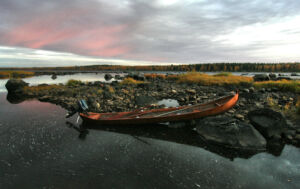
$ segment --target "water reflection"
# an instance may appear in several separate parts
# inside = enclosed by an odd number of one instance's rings
[[[104,131],[117,133],[121,134],[125,134],[139,139],[143,138],[147,138],[158,139],[163,141],[174,142],[181,144],[197,147],[203,148],[207,150],[222,156],[231,160],[238,157],[247,159],[256,154],[264,151],[262,150],[246,149],[242,150],[229,148],[221,145],[216,144],[212,144],[206,143],[192,127],[188,126],[180,128],[172,129],[174,128],[169,128],[165,125],[159,125],[161,124],[153,125],[126,126],[118,126],[92,125],[82,122],[77,125],[71,122],[67,121],[66,123],[69,127],[74,129],[79,132],[79,138],[86,137],[86,133],[90,130],[97,131]],[[280,148],[282,152],[283,146]]]
[[[122,76],[125,74],[115,73],[111,73],[111,74],[113,77],[110,81],[106,81],[104,77],[105,75],[105,73],[76,73],[78,74],[66,75],[55,75],[54,79],[53,76],[54,75],[44,75],[27,78],[23,78],[22,80],[23,80],[28,83],[29,83],[30,86],[33,86],[41,84],[54,84],[65,83],[69,80],[72,79],[76,80],[80,80],[84,82],[92,82],[97,81],[106,82],[110,82],[115,81],[114,76],[116,75],[120,75]],[[5,85],[8,80],[9,79],[0,79],[0,92],[6,92],[6,90]]]
[[[185,132],[184,128],[178,129],[170,129],[165,127],[123,128],[103,127],[99,128],[79,127],[75,124],[76,128],[66,126],[64,116],[66,111],[59,107],[52,104],[35,101],[26,101],[19,104],[11,104],[6,101],[6,94],[0,94],[0,188],[136,188],[197,188],[201,187],[206,188],[293,188],[299,187],[300,164],[299,159],[300,153],[299,149],[292,146],[285,146],[280,156],[276,157],[268,153],[259,153],[248,159],[236,158],[231,161],[212,152],[200,144],[198,138],[194,138],[191,130]],[[70,121],[76,123],[76,117]]]

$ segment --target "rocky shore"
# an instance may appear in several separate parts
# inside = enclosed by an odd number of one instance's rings
[[[195,84],[180,84],[172,80],[167,80],[160,78],[156,78],[137,84],[123,84],[115,81],[111,83],[106,83],[97,81],[84,83],[80,82],[63,85],[50,85],[44,84],[34,87],[30,87],[24,81],[12,79],[7,82],[6,86],[8,90],[8,100],[13,103],[32,98],[45,102],[57,104],[70,111],[78,108],[77,101],[80,99],[85,99],[89,106],[90,111],[97,112],[112,112],[131,111],[142,107],[153,108],[158,108],[163,106],[156,103],[160,100],[167,99],[172,99],[177,100],[180,105],[184,105],[202,103],[227,95],[238,88],[240,92],[240,99],[234,108],[221,115],[192,121],[184,124],[193,127],[205,141],[215,143],[226,146],[230,148],[264,150],[271,144],[286,143],[300,146],[300,126],[291,118],[292,122],[286,120],[283,114],[272,110],[272,103],[276,102],[277,106],[283,108],[288,105],[295,105],[297,100],[297,94],[290,92],[283,92],[275,88],[261,89],[256,89],[253,87],[237,86],[202,86]],[[136,79],[145,80],[144,76]]]

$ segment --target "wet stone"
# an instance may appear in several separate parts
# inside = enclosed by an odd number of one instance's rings
[[[202,120],[197,123],[196,129],[199,134],[204,140],[208,142],[215,143],[226,146],[226,147],[242,149],[264,149],[266,146],[266,141],[262,135],[251,125],[233,118],[225,116],[218,116],[216,117],[209,117]]]

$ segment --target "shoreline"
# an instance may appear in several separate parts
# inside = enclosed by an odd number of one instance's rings
[[[261,89],[257,89],[253,87],[247,86],[225,85],[227,86],[205,86],[197,84],[185,83],[179,83],[173,80],[168,80],[156,77],[136,84],[127,84],[115,81],[111,83],[106,83],[98,81],[85,83],[77,81],[73,81],[65,85],[52,85],[42,84],[34,87],[30,87],[23,83],[23,86],[13,91],[9,90],[7,100],[13,103],[19,103],[28,99],[37,99],[43,102],[49,102],[60,106],[69,111],[78,109],[77,100],[84,99],[88,102],[90,112],[115,112],[132,111],[148,105],[153,104],[150,109],[163,108],[157,102],[164,99],[170,99],[177,100],[180,106],[191,104],[203,103],[224,96],[238,88],[240,92],[240,98],[236,106],[221,115],[210,117],[211,119],[205,118],[188,122],[180,125],[196,127],[198,133],[210,143],[224,143],[225,146],[229,144],[234,148],[245,148],[250,147],[235,142],[231,143],[230,138],[233,133],[225,129],[223,133],[219,128],[212,132],[205,127],[214,128],[219,118],[222,122],[230,120],[232,121],[227,123],[227,128],[231,128],[231,122],[233,122],[242,130],[233,132],[243,133],[246,136],[251,133],[256,133],[257,129],[253,127],[253,120],[249,119],[249,114],[255,110],[266,109],[274,110],[269,101],[272,99],[283,108],[287,104],[295,104],[297,100],[297,94],[290,92],[282,92],[275,88]],[[259,135],[263,135],[266,142],[258,144],[267,147],[268,143],[285,143],[300,146],[300,126],[295,123],[292,119],[293,123],[284,121],[284,128],[280,128],[277,133],[267,136],[263,131],[259,131]],[[210,141],[210,136],[219,133],[216,139]],[[257,141],[252,141],[250,145],[257,144]],[[245,132],[249,127],[254,129]],[[236,139],[250,142],[246,139]],[[222,142],[218,140],[223,137]],[[270,118],[265,117],[266,121]],[[228,132],[228,137],[225,133]],[[286,117],[290,119],[293,117]]]

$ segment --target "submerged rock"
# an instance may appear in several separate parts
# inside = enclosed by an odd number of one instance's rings
[[[288,126],[287,122],[282,113],[277,112],[271,109],[265,108],[261,108],[263,109],[258,109],[250,112],[248,113],[248,117],[252,125],[265,137],[269,139],[270,138],[277,135],[277,136],[281,136],[281,135],[286,128],[288,128]]]
[[[216,143],[227,147],[240,149],[244,149],[263,150],[266,148],[266,140],[253,126],[249,124],[230,117],[222,116],[216,117],[209,117],[202,120],[198,123],[196,129],[202,138],[208,142]]]

